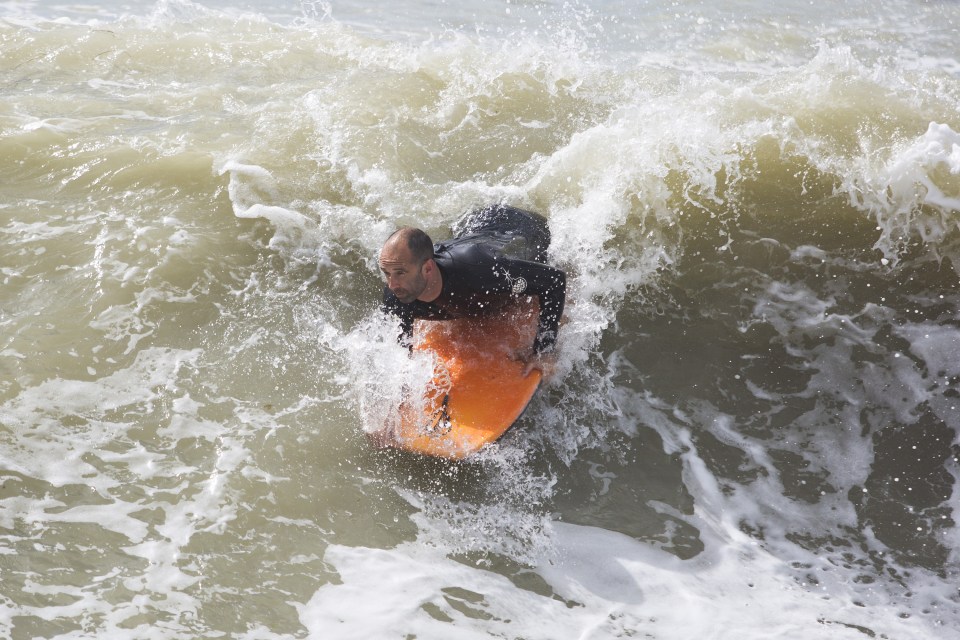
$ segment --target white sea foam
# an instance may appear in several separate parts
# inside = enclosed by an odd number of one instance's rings
[[[344,638],[368,638],[386,628],[427,637],[477,638],[495,632],[528,638],[587,637],[615,637],[638,633],[664,639],[703,636],[725,638],[813,637],[862,639],[865,630],[894,637],[944,633],[945,629],[918,624],[895,613],[863,606],[842,584],[820,589],[796,583],[787,564],[742,534],[716,544],[698,560],[684,561],[619,534],[595,528],[556,523],[550,527],[551,549],[534,570],[544,581],[541,585],[517,575],[513,583],[501,575],[459,563],[428,547],[407,544],[391,550],[330,546],[324,559],[336,567],[343,583],[323,586],[310,601],[299,607],[301,622],[314,635],[331,633]],[[517,580],[531,586],[517,589]]]
[[[957,461],[955,284],[960,172],[952,4],[846,2],[828,23],[805,1],[750,8],[741,20],[723,1],[715,5],[513,4],[412,3],[391,14],[364,2],[274,7],[274,23],[256,8],[175,1],[65,7],[49,2],[4,4],[0,46],[10,57],[0,82],[11,89],[0,116],[3,186],[0,423],[0,632],[25,637],[185,638],[190,637],[514,637],[947,638],[957,626]],[[496,200],[543,211],[554,235],[550,259],[568,271],[570,293],[557,370],[513,433],[473,461],[458,466],[372,453],[362,432],[388,422],[405,386],[425,384],[433,364],[396,344],[396,328],[376,311],[381,289],[375,254],[399,224],[424,225],[439,238],[462,211]],[[929,464],[898,455],[913,439],[929,448]]]

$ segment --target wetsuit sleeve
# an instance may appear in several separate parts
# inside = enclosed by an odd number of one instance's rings
[[[404,304],[385,286],[381,308],[384,313],[395,316],[399,320],[400,326],[400,334],[398,338],[398,342],[409,349],[413,348],[413,327],[415,319],[420,318],[434,320],[448,320],[454,317],[435,305],[419,301],[415,301],[409,304]]]
[[[553,347],[557,338],[560,320],[564,309],[566,290],[566,277],[564,271],[545,264],[527,261],[511,260],[508,267],[509,277],[513,284],[515,293],[537,296],[539,303],[539,314],[538,329],[533,348],[536,353],[547,351]]]
[[[384,286],[383,301],[381,308],[384,313],[395,316],[399,320],[400,326],[400,334],[398,337],[398,342],[409,349],[412,349],[412,336],[414,316],[414,312],[411,306],[402,304],[390,290],[387,286]]]

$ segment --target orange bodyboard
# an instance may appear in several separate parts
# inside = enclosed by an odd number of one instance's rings
[[[399,421],[391,444],[399,448],[431,456],[460,459],[472,454],[501,437],[519,418],[536,392],[541,380],[541,371],[535,370],[524,376],[524,364],[516,359],[516,353],[533,345],[538,323],[537,302],[515,306],[503,312],[489,316],[441,321],[416,321],[414,329],[415,349],[433,353],[434,375],[427,388],[410,392],[422,396],[411,398],[400,407]]]

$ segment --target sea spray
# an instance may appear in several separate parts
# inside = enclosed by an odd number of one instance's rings
[[[45,2],[3,8],[0,81],[8,90],[0,115],[0,308],[0,524],[3,528],[0,627],[12,637],[307,637],[313,635],[559,638],[565,635],[680,637],[947,637],[957,625],[956,433],[957,171],[956,10],[950,3],[846,3],[826,17],[804,1],[765,6],[581,3],[405,4],[400,12],[375,11],[365,2],[254,8],[211,1],[64,7]],[[365,432],[391,410],[405,381],[425,379],[431,368],[397,345],[395,327],[381,315],[377,251],[393,228],[415,223],[441,241],[463,211],[500,201],[542,212],[555,236],[549,260],[568,271],[570,289],[557,371],[510,434],[474,460],[453,464],[372,449]]]

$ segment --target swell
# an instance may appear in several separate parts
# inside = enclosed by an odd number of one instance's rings
[[[4,310],[4,366],[15,374],[2,384],[5,445],[41,424],[13,458],[21,480],[33,455],[52,462],[32,482],[70,505],[103,499],[77,488],[86,483],[113,499],[128,542],[162,541],[161,550],[189,558],[161,562],[201,601],[195,558],[216,565],[222,578],[236,568],[228,550],[202,551],[222,531],[242,547],[244,532],[231,530],[232,517],[285,534],[307,531],[319,549],[333,541],[384,547],[413,539],[492,564],[518,581],[549,545],[553,517],[622,532],[683,558],[710,557],[720,540],[749,540],[783,559],[797,585],[824,584],[870,605],[893,601],[897,584],[931,588],[904,605],[907,612],[954,611],[944,586],[956,573],[955,359],[957,292],[957,81],[941,69],[867,58],[841,46],[824,46],[785,66],[721,64],[711,67],[595,55],[577,39],[529,37],[513,49],[494,36],[453,34],[419,45],[366,37],[334,21],[280,27],[259,19],[163,11],[150,17],[99,25],[4,26],[4,85],[20,90],[0,115],[0,168],[4,173]],[[513,435],[474,466],[424,465],[369,453],[362,435],[413,371],[377,314],[376,251],[395,225],[415,223],[441,237],[461,211],[497,199],[547,213],[556,239],[550,258],[569,271],[571,297],[559,372]],[[152,470],[162,488],[119,490],[135,470]],[[67,450],[84,464],[65,478],[53,462]],[[134,575],[155,558],[145,545],[129,558]],[[173,509],[172,490],[184,489],[197,500]],[[326,582],[334,572],[320,560],[311,563]],[[316,515],[317,493],[328,510]],[[296,595],[309,600],[313,582]]]

